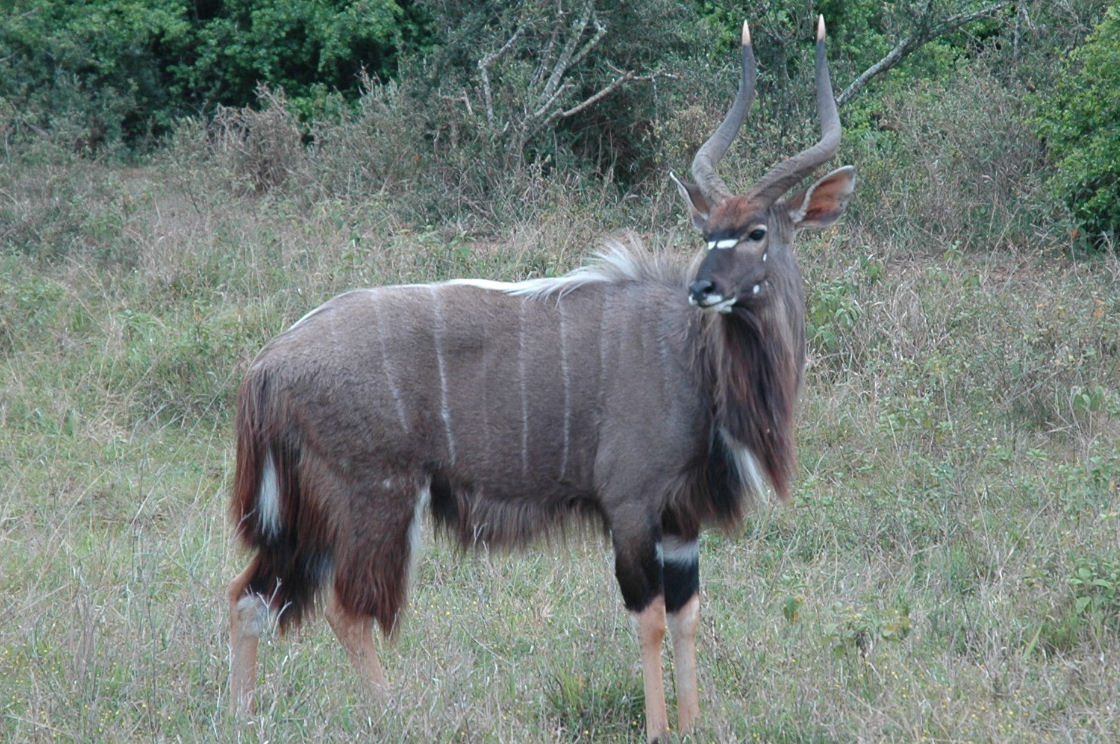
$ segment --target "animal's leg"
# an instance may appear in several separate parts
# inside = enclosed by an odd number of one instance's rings
[[[672,639],[677,693],[678,725],[681,733],[690,731],[699,713],[696,654],[695,641],[699,616],[699,599],[698,544],[695,539],[687,540],[672,536],[666,536],[663,541],[663,568],[668,624]]]
[[[634,617],[638,637],[644,689],[647,739],[651,742],[664,740],[668,733],[668,727],[661,662],[661,649],[666,630],[666,607],[662,581],[662,562],[659,548],[660,532],[645,520],[631,518],[612,520],[612,534],[615,556],[615,571],[626,607]]]
[[[370,692],[377,696],[383,695],[387,688],[383,671],[379,661],[373,639],[373,628],[374,622],[372,617],[356,614],[342,607],[333,591],[325,611],[326,618],[334,633],[344,648],[359,676]]]
[[[697,681],[696,647],[695,642],[699,616],[699,595],[695,593],[685,606],[669,614],[668,621],[673,646],[678,712],[678,725],[681,732],[686,733],[691,730],[699,713]]]
[[[666,615],[664,597],[659,594],[646,608],[636,613],[636,620],[643,677],[646,719],[647,742],[664,741],[668,733],[668,723],[661,663],[661,653],[662,643],[666,630]]]
[[[247,568],[231,582],[228,592],[230,607],[230,702],[233,714],[241,719],[249,716],[253,708],[257,655],[260,636],[267,624],[269,609],[267,602],[261,597],[246,592],[257,567],[255,558]]]

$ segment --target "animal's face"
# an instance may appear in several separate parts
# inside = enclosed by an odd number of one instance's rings
[[[784,262],[774,260],[777,253],[785,250],[788,228],[780,223],[773,211],[756,208],[742,197],[725,200],[713,210],[702,231],[708,248],[689,287],[689,301],[693,305],[709,311],[727,313],[737,306],[748,306],[764,300],[772,286],[771,278]]]
[[[703,234],[707,250],[689,287],[689,303],[706,310],[727,313],[736,307],[748,307],[767,300],[782,271],[788,279],[796,270],[791,251],[795,236],[800,229],[822,227],[832,224],[843,212],[854,188],[854,169],[847,166],[833,171],[810,185],[772,204],[757,201],[748,196],[732,196],[719,199],[715,204],[694,185],[673,177],[689,209],[693,224]]]

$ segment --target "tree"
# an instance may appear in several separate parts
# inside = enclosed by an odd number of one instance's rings
[[[157,121],[170,104],[159,58],[168,45],[189,31],[183,4],[173,1],[131,2],[107,0],[85,3],[62,2],[58,0],[16,0],[4,9],[5,20],[0,25],[0,102],[6,102],[20,125],[70,138],[79,149],[94,148],[103,143],[120,140],[122,136],[139,137],[166,122]]]
[[[909,55],[933,39],[951,33],[964,26],[978,20],[988,18],[1013,4],[1011,0],[1006,0],[985,5],[976,9],[963,11],[946,18],[939,18],[934,15],[934,3],[926,2],[924,9],[915,17],[913,25],[908,34],[897,43],[880,59],[865,70],[837,96],[837,103],[841,106],[861,91],[871,79],[884,73],[901,62]]]
[[[1053,91],[1040,97],[1035,131],[1044,139],[1050,158],[1055,162],[1055,175],[1049,180],[1053,193],[1068,208],[1087,241],[1096,246],[1115,246],[1120,230],[1120,7],[1114,6],[1106,11],[1103,19],[1083,43],[1067,55]]]
[[[339,92],[353,100],[359,95],[361,71],[384,79],[395,75],[400,52],[422,46],[428,34],[424,11],[406,0],[235,0],[187,3],[183,0],[93,0],[84,3],[61,0],[12,0],[0,4],[5,19],[0,27],[0,110],[17,111],[20,125],[72,138],[84,148],[121,140],[133,145],[167,130],[175,118],[186,113],[212,114],[219,104],[236,107],[253,101],[258,82],[284,88],[291,104],[307,116],[327,93]]]
[[[554,159],[576,151],[605,170],[617,161],[620,150],[630,153],[624,160],[639,159],[640,142],[653,117],[655,81],[672,76],[666,60],[686,46],[691,38],[688,9],[671,0],[526,0],[517,3],[444,0],[427,4],[435,28],[445,30],[438,34],[425,65],[431,86],[446,109],[439,127],[456,129],[452,136],[466,136],[464,129],[497,146],[504,167],[520,167],[525,161]]]
[[[408,2],[393,0],[228,0],[222,3],[195,5],[190,32],[180,37],[181,43],[166,60],[173,95],[182,102],[209,111],[215,104],[242,105],[252,100],[259,82],[284,89],[287,99],[305,115],[310,115],[316,99],[337,90],[352,98],[358,94],[360,72],[384,79],[396,76],[397,58],[402,50],[423,43],[426,33],[424,12]]]

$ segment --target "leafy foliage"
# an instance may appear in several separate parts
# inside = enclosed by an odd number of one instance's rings
[[[509,197],[544,199],[561,190],[664,194],[665,170],[682,170],[723,112],[736,82],[739,23],[750,18],[759,65],[758,95],[748,122],[749,156],[730,156],[722,165],[729,183],[745,183],[814,136],[816,117],[812,88],[811,21],[817,11],[828,17],[830,66],[837,93],[902,40],[945,20],[1000,6],[1000,11],[925,45],[843,107],[845,158],[860,163],[861,195],[852,209],[878,213],[886,228],[960,245],[1002,246],[1052,233],[1052,197],[1107,216],[1110,144],[1117,117],[1107,120],[1108,89],[1090,101],[1106,122],[1087,139],[1066,120],[1079,110],[1053,96],[1054,132],[1045,135],[1061,171],[1050,194],[1040,187],[1047,167],[1028,122],[1025,89],[1080,91],[1046,61],[1084,39],[1106,0],[1024,0],[1006,8],[997,0],[901,0],[887,5],[869,0],[700,0],[684,4],[667,0],[482,0],[276,0],[185,3],[181,0],[9,0],[10,11],[0,33],[0,139],[25,158],[36,156],[31,144],[51,139],[52,153],[131,152],[164,139],[187,114],[198,118],[183,129],[208,138],[223,154],[241,188],[264,193],[296,174],[298,187],[333,196],[396,191],[398,214],[418,224],[501,222]],[[1088,70],[1093,60],[1081,51],[1069,69]],[[34,237],[34,221],[23,220],[13,230]],[[1066,165],[1059,153],[1063,136],[1072,150]],[[1085,225],[1094,236],[1109,228]]]
[[[185,3],[181,0],[96,0],[84,4],[59,0],[13,0],[0,31],[0,103],[5,115],[34,130],[70,130],[78,149],[123,141],[133,144],[166,131],[175,118],[191,111],[213,112],[217,105],[243,105],[251,101],[259,81],[285,88],[294,108],[308,114],[334,90],[357,96],[361,70],[384,78],[395,74],[398,55],[403,49],[420,47],[426,34],[425,14],[410,3],[393,0],[282,0]]]
[[[1068,208],[1087,241],[1094,246],[1113,246],[1120,231],[1120,37],[1120,7],[1114,6],[1107,11],[1103,20],[1081,46],[1070,52],[1052,93],[1041,98],[1036,125],[1037,133],[1044,138],[1056,168],[1050,184],[1055,194]]]
[[[202,106],[216,102],[234,106],[252,101],[256,87],[262,81],[285,90],[290,100],[306,115],[333,90],[356,95],[361,71],[379,77],[395,76],[398,52],[421,42],[426,32],[423,13],[414,9],[410,3],[393,0],[234,0],[214,5],[195,16],[190,35],[167,68],[173,81],[171,91],[183,101]]]
[[[88,3],[61,2],[57,0],[17,0],[5,4],[5,20],[0,30],[0,100],[4,117],[37,130],[49,130],[72,138],[75,149],[91,149],[126,136],[136,137],[166,122],[166,113],[171,104],[160,59],[169,46],[181,46],[191,28],[182,2],[132,2],[124,0],[100,0]]]

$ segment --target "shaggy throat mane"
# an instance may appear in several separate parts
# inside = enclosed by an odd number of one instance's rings
[[[779,498],[784,501],[789,499],[789,486],[795,464],[793,437],[794,416],[803,360],[803,343],[793,330],[788,318],[761,318],[747,310],[737,309],[731,313],[708,317],[704,331],[707,368],[712,380],[716,421],[729,435],[752,452]]]

